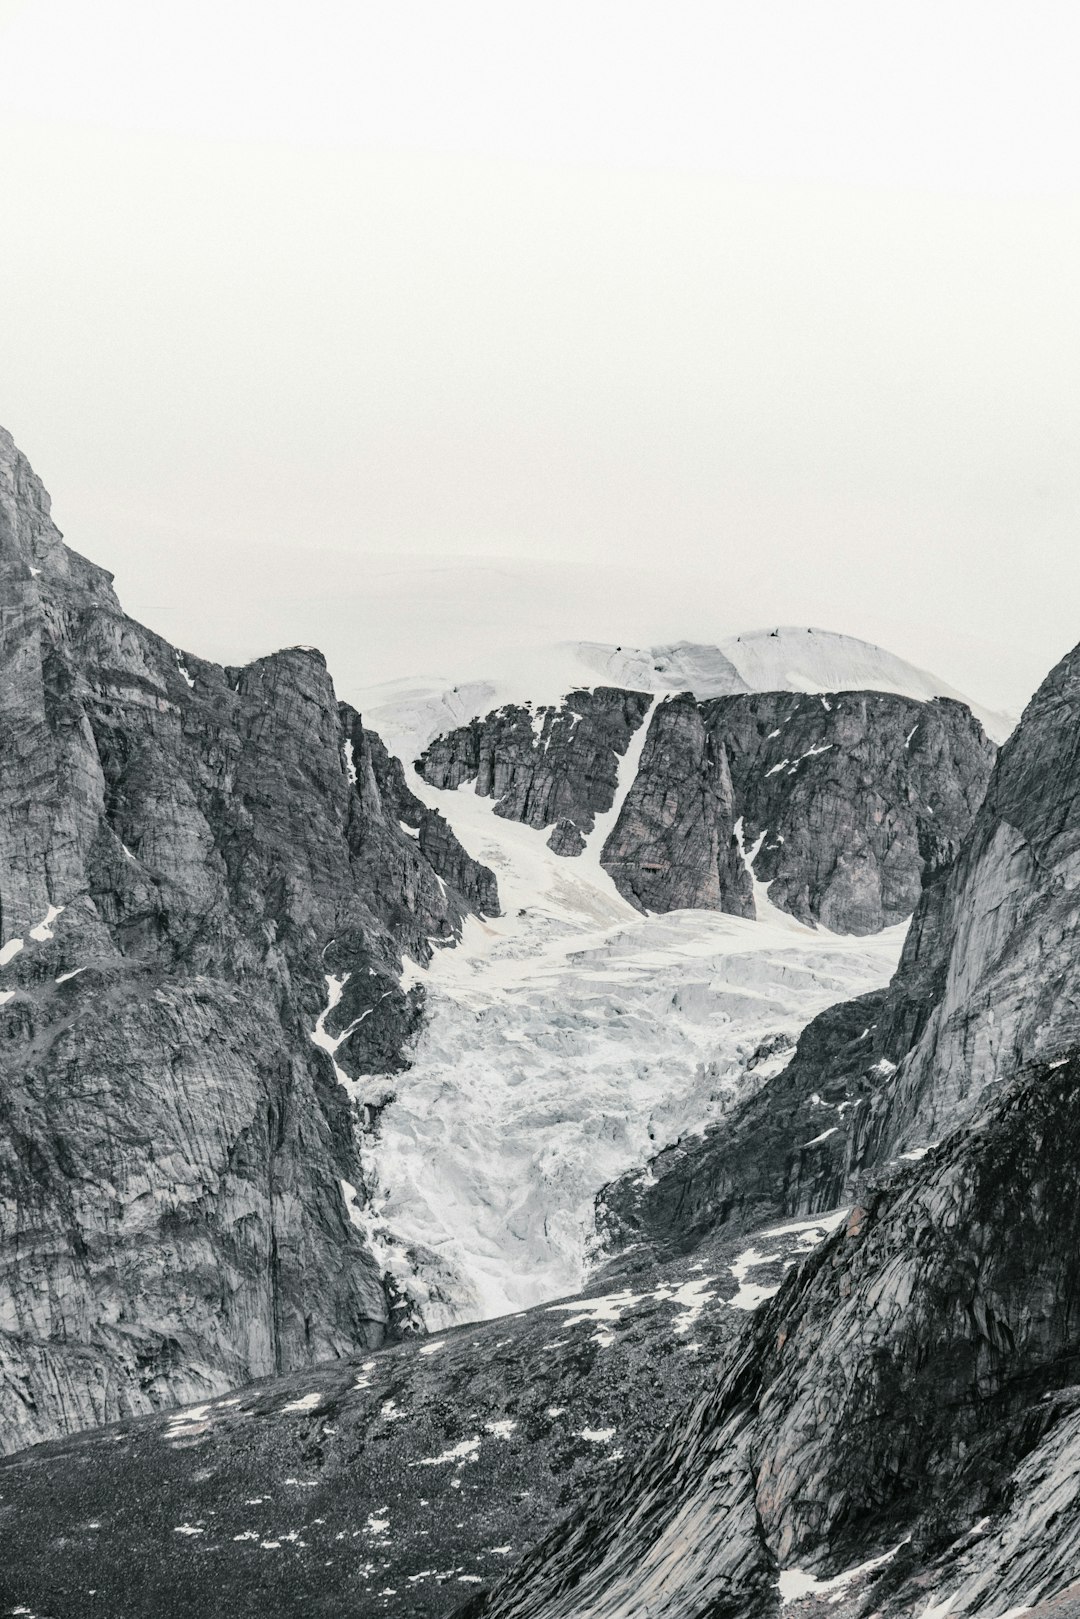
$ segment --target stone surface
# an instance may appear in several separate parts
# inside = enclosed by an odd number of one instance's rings
[[[382,1338],[388,1313],[383,1280],[342,1187],[361,1180],[350,1105],[325,1044],[341,1036],[335,1059],[341,1074],[398,1070],[423,997],[399,989],[402,949],[426,961],[434,940],[452,944],[467,911],[498,904],[494,883],[427,814],[416,838],[382,795],[378,744],[338,702],[320,653],[295,647],[242,668],[222,669],[173,648],[120,612],[108,575],[68,550],[51,521],[45,491],[7,435],[0,434],[0,1402],[0,1448],[222,1391],[240,1381],[350,1352]]]
[[[739,849],[740,835],[756,881],[768,885],[768,902],[806,922],[860,935],[894,925],[910,916],[919,898],[924,867],[955,854],[983,798],[996,751],[966,706],[944,698],[923,702],[878,691],[809,696],[780,692],[733,695],[698,704],[686,695],[666,700],[656,709],[638,773],[602,853],[602,862],[627,898],[649,911],[699,907],[754,915],[751,887]]]
[[[495,813],[537,828],[553,827],[551,847],[568,856],[580,853],[598,815],[613,807],[619,780],[619,765],[653,700],[646,693],[601,686],[592,691],[572,691],[560,706],[529,708],[511,704],[431,742],[416,764],[422,778],[440,790],[474,782],[476,794],[496,799]]]

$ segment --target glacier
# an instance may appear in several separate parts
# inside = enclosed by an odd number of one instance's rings
[[[427,969],[408,962],[403,982],[425,986],[427,1013],[406,1073],[349,1084],[364,1117],[365,1226],[415,1319],[430,1331],[526,1309],[580,1292],[598,1255],[593,1199],[605,1183],[645,1166],[661,1148],[709,1125],[784,1066],[796,1036],[819,1010],[886,983],[900,955],[905,925],[868,937],[841,936],[805,926],[770,905],[763,885],[756,883],[757,921],[697,910],[643,916],[624,901],[598,863],[607,823],[616,816],[637,765],[633,746],[621,764],[619,793],[578,859],[566,860],[547,849],[545,832],[501,818],[467,783],[455,791],[436,790],[409,771],[412,790],[445,815],[469,853],[495,870],[504,914],[492,920],[469,919],[458,947],[439,948]]]

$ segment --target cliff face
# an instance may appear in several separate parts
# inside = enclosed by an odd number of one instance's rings
[[[466,910],[497,907],[494,879],[467,857],[444,824],[405,829],[378,743],[336,699],[321,655],[300,647],[230,670],[184,655],[121,613],[107,575],[63,546],[42,487],[7,435],[0,434],[0,1238],[0,1444],[10,1449],[59,1432],[174,1403],[378,1341],[388,1318],[383,1282],[342,1184],[361,1182],[344,1077],[350,1072],[393,1072],[420,1011],[419,996],[399,990],[400,950],[426,960],[432,938],[453,941]]]
[[[955,855],[983,796],[996,751],[965,705],[945,698],[924,702],[874,691],[811,696],[788,692],[736,694],[699,702],[688,694],[666,698],[654,708],[638,759],[626,759],[629,742],[654,699],[643,693],[601,688],[595,693],[572,693],[561,710],[504,708],[436,740],[416,763],[424,779],[440,789],[475,781],[478,795],[496,797],[495,813],[551,830],[550,846],[562,855],[581,854],[598,813],[614,810],[617,817],[600,850],[601,863],[625,898],[641,910],[710,909],[754,917],[754,880],[769,885],[769,902],[803,921],[841,932],[870,933],[907,919],[918,901],[925,869]],[[630,777],[619,782],[619,760]]]
[[[843,692],[826,697],[764,692],[719,698],[700,704],[685,696],[664,702],[656,712],[638,773],[601,859],[624,894],[643,909],[663,911],[688,906],[755,914],[738,840],[752,860],[753,879],[769,885],[769,902],[802,920],[840,932],[869,933],[905,920],[916,906],[926,861],[955,853],[983,797],[995,751],[967,708],[943,698],[926,703],[877,692]]]
[[[474,779],[477,796],[495,798],[494,813],[538,828],[553,827],[548,845],[566,856],[580,855],[598,814],[612,808],[619,780],[619,763],[653,702],[649,694],[603,686],[593,691],[572,691],[560,707],[544,706],[533,709],[510,705],[434,741],[416,763],[424,779],[437,788],[455,788]]]

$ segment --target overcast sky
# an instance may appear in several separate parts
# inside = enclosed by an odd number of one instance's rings
[[[902,1],[494,0],[190,0],[164,7],[137,0],[0,0],[0,415],[47,482],[68,541],[114,570],[124,606],[193,650],[235,660],[281,639],[319,640],[354,683],[438,665],[448,676],[479,672],[482,633],[704,638],[774,622],[808,622],[882,640],[991,702],[1019,705],[1047,666],[1080,637],[1080,153],[1080,13],[1060,0]]]

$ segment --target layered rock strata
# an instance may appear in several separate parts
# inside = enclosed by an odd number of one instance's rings
[[[362,1179],[343,1074],[397,1070],[422,1002],[399,988],[402,949],[425,961],[433,940],[452,943],[467,910],[497,907],[494,879],[468,858],[444,825],[403,828],[378,743],[337,700],[321,654],[296,647],[241,668],[223,668],[177,650],[121,613],[108,575],[64,546],[42,485],[6,434],[0,436],[0,1447],[12,1449],[49,1435],[180,1402],[379,1341],[388,1316],[381,1272],[365,1243],[350,1190]]]

